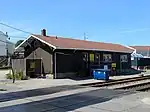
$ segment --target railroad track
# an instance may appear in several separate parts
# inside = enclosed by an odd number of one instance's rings
[[[149,87],[145,87],[137,91],[141,91],[145,92],[150,91],[150,85]]]
[[[104,82],[99,82],[93,83],[83,84],[80,86],[85,86],[98,87],[105,87],[117,85],[125,84],[132,83],[136,82],[150,79],[150,76],[141,76],[143,77],[138,76],[140,77],[135,77],[122,79],[110,81]]]
[[[148,90],[149,87],[150,89],[150,82],[145,82],[143,83],[135,84],[122,87],[114,88],[117,89],[129,90],[140,91],[144,91]]]

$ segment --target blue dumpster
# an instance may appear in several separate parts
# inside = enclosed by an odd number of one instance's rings
[[[109,74],[110,70],[98,69],[93,69],[93,78],[96,79],[109,80]]]

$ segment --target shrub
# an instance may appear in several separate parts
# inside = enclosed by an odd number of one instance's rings
[[[23,78],[23,72],[18,72],[20,73],[16,73],[16,75],[15,75],[17,80],[22,80]]]
[[[27,80],[29,78],[27,76],[23,75],[23,72],[19,72],[14,74],[16,80]],[[9,73],[7,75],[6,73],[6,78],[9,79],[13,79],[13,74]]]
[[[7,73],[9,74],[6,74],[6,78],[9,79],[13,79],[13,75],[11,73]]]

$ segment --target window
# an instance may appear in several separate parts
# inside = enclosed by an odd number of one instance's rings
[[[35,68],[35,62],[31,62],[30,64],[30,68]]]
[[[128,58],[127,55],[121,55],[120,57],[120,61],[123,62],[128,62]]]
[[[88,61],[88,53],[83,53],[83,59],[84,61]]]
[[[107,62],[111,62],[112,60],[112,55],[110,54],[103,54],[103,61]]]

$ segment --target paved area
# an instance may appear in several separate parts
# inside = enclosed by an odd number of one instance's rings
[[[9,92],[1,94],[0,95],[0,102],[4,102],[6,101],[20,99],[28,97],[39,96],[50,94],[52,94],[60,92],[73,90],[77,89],[86,88],[90,88],[88,87],[73,86],[65,85],[67,86],[62,86],[52,87],[42,88],[29,90],[19,91],[13,92]]]
[[[41,94],[39,90],[39,92],[33,90],[33,92],[31,93],[27,91],[26,90],[26,94],[23,94],[19,92],[16,92],[15,94],[18,95],[16,99],[12,99],[8,97],[7,98],[7,94],[0,94],[0,96],[4,96],[0,98],[1,101],[0,106],[0,112],[68,112],[66,111],[75,112],[143,112],[149,112],[150,110],[150,94],[148,93],[139,93],[124,91],[116,91],[107,89],[87,88],[76,88],[76,89],[52,93],[50,92],[55,90],[56,89],[47,90],[50,91],[45,94]],[[10,96],[14,97],[14,92],[9,94],[11,95]],[[5,98],[8,100],[3,100]],[[41,92],[43,91],[42,89]]]
[[[0,79],[1,81],[6,80],[6,74],[10,72],[10,70],[0,70]]]
[[[51,79],[34,79],[22,81],[17,81],[14,85],[11,80],[6,80],[4,74],[8,73],[10,71],[0,71],[0,88],[7,89],[7,91],[1,91],[0,94],[0,112],[64,112],[68,111],[77,112],[143,112],[150,112],[150,94],[145,92],[134,92],[115,90],[108,89],[104,89],[89,87],[85,87],[75,86],[78,84],[88,83],[95,82],[100,82],[100,80],[88,79],[83,80],[77,79],[78,80],[68,79],[59,79],[55,80]],[[111,77],[111,79],[118,79],[131,77],[135,77],[139,75],[128,76],[130,75],[126,76],[123,76]]]
[[[63,111],[75,111],[75,109],[80,109],[78,108],[84,107],[95,104],[100,103],[111,100],[111,99],[116,97],[123,96],[123,94],[129,94],[128,92],[118,91],[108,90],[88,89],[81,89],[74,91],[69,91],[69,90],[60,94],[60,93],[56,95],[55,97],[51,96],[52,95],[51,91],[55,91],[52,89],[48,91],[50,92],[46,94],[43,95],[47,95],[46,96],[42,98],[43,94],[42,96],[41,93],[33,90],[33,92],[31,93],[27,91],[26,90],[26,94],[21,94],[20,92],[16,92],[15,94],[18,95],[17,98],[18,99],[10,99],[15,96],[13,92],[12,94],[11,92],[9,96],[13,96],[9,98],[8,95],[6,94],[0,95],[2,96],[0,99],[1,99],[0,108],[0,112],[10,112],[8,111],[14,112],[12,111],[17,112],[21,111],[24,112],[32,112],[37,111],[35,112],[48,111],[55,111],[60,110],[60,112]],[[37,97],[37,94],[41,95],[39,96],[41,97]],[[7,99],[8,100],[3,100],[3,99]],[[46,97],[49,96],[50,98]],[[42,90],[41,91],[42,93]]]

